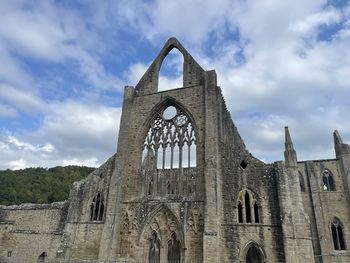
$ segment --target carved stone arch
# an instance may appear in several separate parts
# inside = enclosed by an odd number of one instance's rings
[[[345,234],[344,225],[340,219],[337,217],[335,215],[329,223],[329,227],[334,250],[347,250],[347,247],[345,238]]]
[[[140,243],[141,242],[143,237],[147,230],[147,227],[151,227],[152,222],[153,224],[153,219],[154,219],[159,215],[164,212],[166,212],[169,218],[172,219],[175,224],[174,225],[179,232],[176,232],[178,237],[183,245],[185,241],[184,236],[183,228],[182,228],[179,220],[171,208],[163,204],[161,204],[156,207],[149,215],[145,221],[144,225],[140,233],[139,234],[138,243]],[[169,240],[171,236],[170,234],[169,238]]]
[[[151,124],[155,117],[162,113],[163,110],[170,106],[173,106],[178,108],[182,110],[188,117],[191,121],[196,132],[196,136],[199,136],[198,132],[198,128],[194,118],[192,114],[187,108],[187,107],[177,100],[169,96],[165,96],[162,101],[158,103],[154,106],[145,120],[142,126],[142,129],[140,129],[140,134],[139,138],[138,145],[142,146],[143,141],[146,134]]]
[[[335,177],[331,171],[327,168],[324,168],[321,174],[322,186],[324,187],[322,187],[324,191],[336,191],[336,188]]]
[[[235,220],[239,223],[261,223],[262,219],[261,217],[262,215],[261,210],[260,199],[259,195],[255,192],[247,188],[243,188],[238,194],[236,201],[237,215],[237,220]]]
[[[136,86],[136,92],[140,94],[147,94],[154,93],[158,91],[158,85],[159,73],[162,62],[172,49],[176,48],[182,54],[184,58],[183,73],[183,86],[195,85],[199,85],[204,83],[204,71],[181,44],[175,37],[168,39],[163,48],[158,55],[149,68],[145,73],[139,82]]]
[[[176,116],[175,120],[172,120],[174,127],[180,128],[184,132],[186,129],[188,132],[188,127],[191,127],[190,131],[193,131],[193,135],[195,139],[192,145],[198,145],[200,138],[197,126],[193,116],[189,110],[182,103],[171,97],[166,96],[163,100],[153,107],[150,113],[144,122],[138,136],[138,140],[137,143],[139,147],[143,151],[140,151],[140,160],[142,160],[142,156],[145,144],[145,140],[149,133],[152,128],[156,124],[154,124],[157,120],[162,123],[166,123],[170,120],[165,120],[163,117],[163,113],[167,108],[172,106],[176,108]],[[176,122],[177,124],[176,117],[181,117],[181,116],[185,119],[187,124],[182,127],[174,124]],[[197,151],[195,154],[197,155]]]
[[[167,259],[167,251],[168,241],[171,239],[174,232],[180,243],[181,247],[181,258],[185,257],[184,256],[184,252],[185,242],[183,229],[178,219],[171,209],[165,205],[158,205],[149,215],[142,229],[139,234],[138,242],[138,246],[143,250],[142,255],[143,253],[142,259],[147,263],[149,245],[152,239],[154,233],[156,233],[160,243],[161,255],[161,262]]]
[[[240,251],[240,256],[239,254],[240,262],[249,263],[263,263],[267,262],[266,255],[262,247],[258,242],[251,240],[248,242],[247,242],[245,246]],[[256,249],[256,253],[257,251],[261,257],[261,261],[247,261],[247,256],[251,248],[252,248]]]

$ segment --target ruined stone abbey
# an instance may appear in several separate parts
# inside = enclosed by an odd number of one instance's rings
[[[117,149],[115,154],[85,179],[74,184],[68,201],[43,205],[25,204],[17,206],[0,207],[0,263],[68,262],[159,263],[210,263],[247,262],[251,263],[274,262],[302,263],[321,262],[350,262],[350,146],[342,142],[338,132],[334,132],[335,159],[298,161],[289,131],[285,127],[285,143],[284,160],[267,164],[253,157],[246,148],[226,107],[214,70],[205,71],[175,38],[171,37],[135,87],[126,86]],[[183,87],[158,93],[159,72],[163,60],[174,47],[184,56],[183,73]]]

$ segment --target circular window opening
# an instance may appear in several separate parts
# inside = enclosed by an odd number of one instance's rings
[[[166,108],[163,113],[163,117],[164,119],[169,120],[175,117],[177,112],[176,108],[174,106],[170,106]]]

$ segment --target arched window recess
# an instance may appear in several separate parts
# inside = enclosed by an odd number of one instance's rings
[[[261,248],[256,244],[252,242],[252,243],[249,244],[245,250],[246,251],[245,255],[245,259],[244,262],[249,263],[263,263],[265,262],[264,255]]]
[[[331,223],[331,233],[333,242],[334,250],[346,250],[343,227],[339,219],[336,218],[335,217]]]
[[[102,196],[99,192],[98,194],[94,196],[90,205],[90,221],[102,221],[104,217],[104,212],[105,208],[103,194]]]
[[[160,110],[156,112],[152,120],[144,141],[143,147],[142,168],[144,170],[152,170],[156,167],[158,169],[171,169],[195,167],[197,163],[196,160],[196,149],[197,141],[195,128],[191,119],[182,108],[174,104],[165,104]]]
[[[335,183],[334,181],[334,177],[332,173],[327,169],[325,169],[322,173],[323,190],[326,191],[336,191]]]
[[[47,262],[47,254],[48,253],[44,252],[38,257],[37,263],[43,263]]]
[[[238,223],[259,223],[261,222],[260,215],[260,209],[258,205],[258,202],[251,191],[247,190],[244,190],[239,193],[239,197],[237,203]]]

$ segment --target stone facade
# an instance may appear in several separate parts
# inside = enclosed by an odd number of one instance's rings
[[[289,131],[285,128],[285,144],[284,161],[267,164],[253,157],[247,150],[227,109],[220,89],[217,84],[215,71],[204,71],[175,38],[170,38],[136,87],[125,87],[122,115],[116,154],[82,181],[75,183],[67,202],[48,205],[26,205],[1,207],[0,214],[0,262],[155,262],[188,263],[243,262],[350,262],[350,224],[349,195],[350,146],[343,143],[338,133],[334,133],[336,159],[298,162]],[[159,72],[163,60],[174,47],[184,55],[183,88],[157,92]]]

